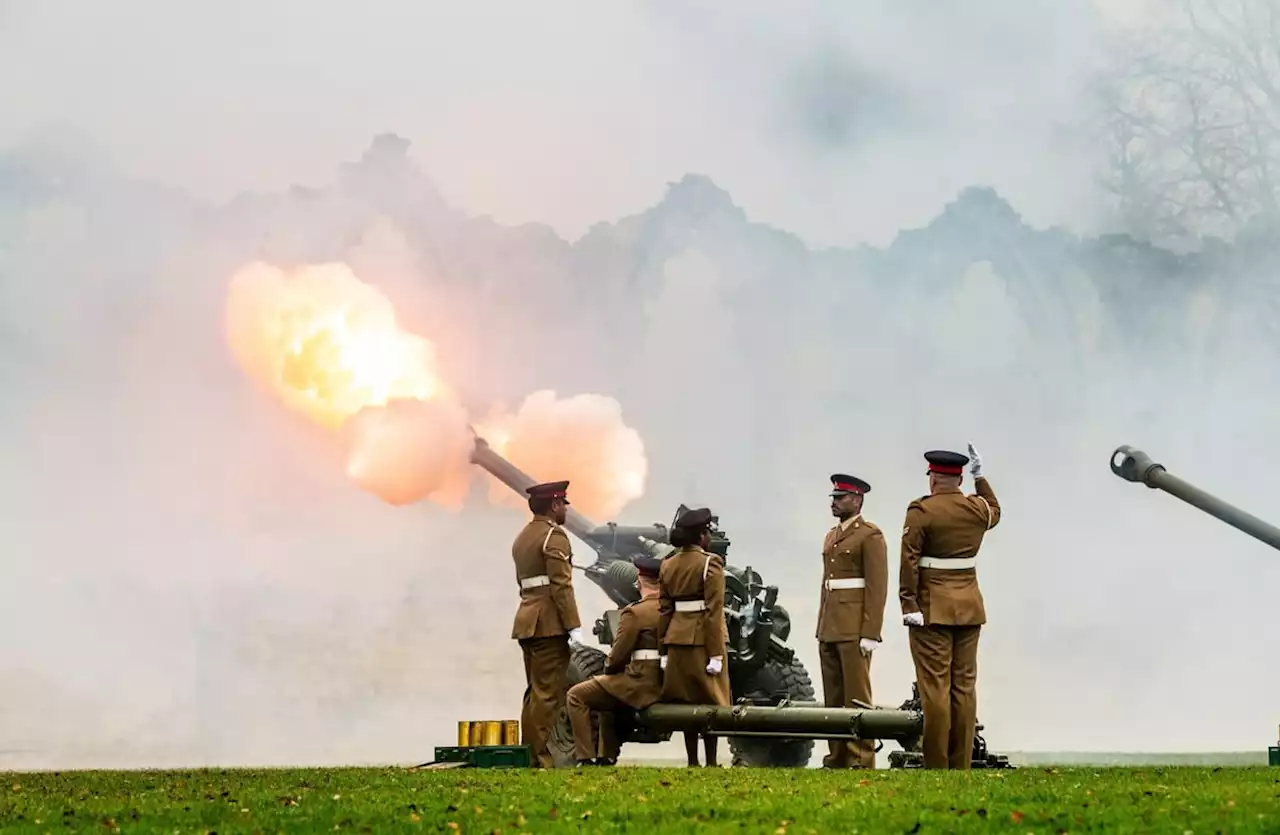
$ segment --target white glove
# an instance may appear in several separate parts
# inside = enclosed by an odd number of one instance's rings
[[[864,656],[870,657],[880,644],[880,642],[869,638],[861,638],[859,644],[859,649]]]
[[[722,660],[721,656],[715,656],[710,658],[705,671],[710,675],[718,675],[722,669]]]
[[[660,668],[665,671],[667,664],[668,656],[664,654],[660,656]]]
[[[924,626],[924,620],[921,612],[912,612],[904,615],[903,621],[906,626]]]
[[[970,471],[972,476],[975,480],[983,476],[982,464],[981,457],[970,441],[968,447],[968,451],[970,459]]]
[[[569,630],[568,637],[570,643],[577,645],[582,645],[582,631],[580,627]]]

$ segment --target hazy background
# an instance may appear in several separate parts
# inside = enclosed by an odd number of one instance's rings
[[[1264,747],[1274,737],[1276,553],[1196,510],[1111,476],[1106,461],[1116,444],[1137,443],[1178,473],[1266,517],[1276,450],[1279,284],[1271,214],[1236,215],[1230,244],[1199,237],[1224,228],[1186,196],[1151,198],[1177,154],[1120,165],[1097,80],[1136,55],[1124,26],[1151,26],[1140,5],[996,0],[949,12],[927,2],[722,7],[709,3],[430,6],[397,1],[327,9],[296,2],[223,3],[203,10],[152,1],[95,6],[48,0],[0,3],[0,525],[7,535],[0,600],[0,764],[12,767],[426,761],[461,719],[517,717],[522,685],[508,547],[524,516],[474,500],[458,514],[429,503],[394,509],[346,481],[332,440],[258,391],[230,361],[221,326],[229,275],[254,257],[283,264],[341,258],[394,299],[406,325],[434,340],[450,379],[477,409],[543,388],[613,395],[647,443],[649,491],[620,515],[630,522],[668,521],[678,502],[711,504],[735,539],[730,556],[778,584],[796,625],[792,640],[818,684],[814,627],[830,471],[855,471],[874,484],[865,511],[889,533],[893,561],[906,502],[926,491],[922,450],[976,443],[1007,515],[982,552],[990,625],[983,639],[979,711],[993,749],[1208,750]],[[877,701],[895,705],[910,694],[911,665],[895,599],[873,673]],[[607,603],[594,586],[578,586],[588,624]],[[1220,180],[1241,183],[1238,161],[1221,164]],[[1143,225],[1173,203],[1188,209]]]

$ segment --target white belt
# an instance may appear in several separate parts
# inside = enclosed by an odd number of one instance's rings
[[[950,558],[920,557],[917,564],[921,568],[928,568],[942,570],[958,570],[976,568],[976,557],[962,558]]]
[[[631,655],[631,661],[660,661],[660,652],[656,649],[637,649]]]
[[[678,600],[674,602],[676,612],[695,612],[704,611],[706,607],[704,600]]]
[[[865,578],[833,578],[825,580],[827,590],[852,589],[865,588]]]
[[[529,589],[549,585],[550,581],[548,575],[537,575],[539,576],[528,577],[520,580],[520,585],[521,589]]]

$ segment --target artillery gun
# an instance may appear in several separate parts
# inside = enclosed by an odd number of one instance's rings
[[[1280,529],[1228,503],[1168,472],[1164,466],[1155,462],[1149,455],[1128,445],[1122,445],[1112,453],[1110,464],[1113,474],[1128,481],[1144,484],[1150,488],[1162,490],[1240,530],[1280,551]]]
[[[1131,482],[1144,484],[1150,488],[1162,490],[1216,518],[1275,549],[1280,550],[1280,529],[1234,506],[1174,475],[1144,452],[1128,445],[1121,445],[1114,450],[1110,459],[1110,468],[1114,475]],[[1270,747],[1268,751],[1270,765],[1280,764],[1280,743],[1275,747]]]
[[[760,575],[749,566],[742,568],[725,564],[726,661],[734,704],[774,706],[790,703],[816,705],[811,677],[786,642],[792,628],[787,610],[777,602],[778,587],[764,584]],[[588,566],[575,566],[617,606],[595,620],[592,631],[602,645],[612,645],[622,607],[639,600],[633,558],[646,553],[661,556],[670,550],[668,525],[658,523],[648,526],[597,525],[574,509],[568,507],[564,527],[593,550],[596,560]],[[734,766],[806,767],[812,755],[814,737],[797,729],[796,736],[780,736],[775,732],[759,734],[748,731],[727,733]],[[470,460],[521,496],[536,481],[493,450],[484,439],[476,435]],[[657,724],[619,710],[619,742],[640,743],[666,742],[673,733],[671,722]],[[568,686],[602,673],[607,653],[595,647],[573,645],[568,672]],[[558,766],[575,763],[571,725],[563,705],[552,733],[552,752]],[[726,559],[730,541],[713,518],[710,550]],[[718,715],[714,713],[697,715],[709,722]],[[688,509],[681,504],[674,518]]]

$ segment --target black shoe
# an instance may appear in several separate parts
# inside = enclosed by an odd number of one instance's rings
[[[617,758],[611,757],[602,757],[595,760],[595,764],[601,766],[616,766],[617,762]]]

